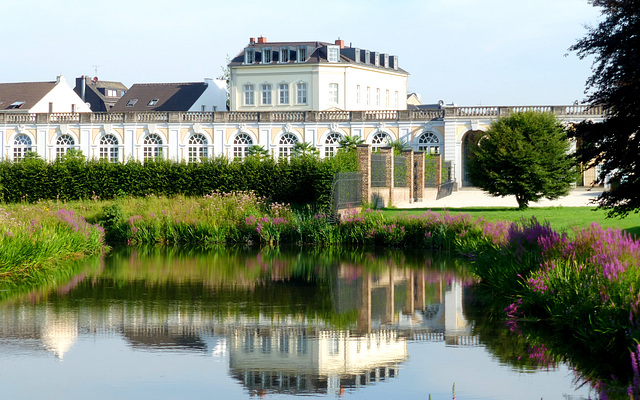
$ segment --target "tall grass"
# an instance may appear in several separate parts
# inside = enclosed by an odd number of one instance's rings
[[[0,284],[13,286],[18,284],[46,279],[47,275],[58,262],[97,253],[104,249],[104,231],[102,227],[87,223],[84,218],[73,210],[61,208],[53,211],[47,207],[31,206],[18,206],[9,211],[0,207]]]

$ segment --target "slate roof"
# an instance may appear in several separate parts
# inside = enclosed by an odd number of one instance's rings
[[[273,64],[283,65],[284,64],[300,64],[296,59],[295,51],[298,46],[305,46],[309,48],[309,52],[308,57],[305,63],[328,63],[327,46],[336,45],[333,43],[314,41],[306,42],[268,42],[262,43],[258,42],[250,43],[229,62],[229,67],[246,65],[244,62],[244,49],[248,48],[252,48],[256,49],[255,60],[252,66],[257,66]],[[354,57],[355,50],[365,51],[365,49],[350,47],[343,47],[340,51],[340,63],[347,63],[365,65],[369,67],[375,68],[408,74],[408,72],[400,68],[396,69],[390,67],[386,69],[382,64],[376,67],[373,63],[357,62]],[[285,63],[279,62],[279,52],[274,51],[272,57],[271,63],[262,63],[262,48],[269,48],[275,50],[282,47],[290,47],[290,52],[289,61]],[[371,57],[375,52],[371,51]],[[379,53],[380,56],[385,53]],[[365,56],[362,53],[361,57]]]
[[[207,88],[207,84],[203,82],[193,82],[191,83],[162,83],[134,84],[116,104],[109,110],[110,112],[149,111],[188,111]],[[158,99],[155,104],[151,103],[154,99]]]
[[[33,82],[11,83],[0,83],[0,111],[7,111],[18,112],[23,110],[27,111],[30,109],[48,93],[55,87],[56,83],[55,81],[51,82]],[[19,102],[25,102],[18,107],[13,106],[11,105]]]
[[[74,89],[78,96],[82,97],[82,90],[81,86],[84,82],[85,88],[85,96],[84,100],[89,103],[93,112],[102,112],[107,111],[114,106],[121,96],[106,96],[106,90],[115,90],[119,92],[125,91],[126,93],[127,87],[120,82],[109,81],[93,80],[89,77],[85,76],[84,77],[76,78],[76,85]]]

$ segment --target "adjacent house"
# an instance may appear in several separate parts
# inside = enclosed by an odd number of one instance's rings
[[[229,62],[230,76],[230,111],[314,111],[339,110],[360,111],[383,110],[407,110],[407,82],[409,74],[398,66],[398,56],[352,47],[346,47],[343,40],[337,40],[333,43],[319,42],[268,42],[265,37],[250,38],[249,44]]]
[[[87,76],[82,76],[76,79],[76,85],[74,90],[82,99],[86,104],[87,102],[93,112],[105,112],[110,110],[116,103],[127,91],[127,87],[120,82],[106,81],[99,80],[97,77],[91,78]]]
[[[180,83],[157,83],[135,84],[123,95],[109,111],[114,112],[172,111],[199,112],[226,111],[226,81],[218,79],[205,79],[204,82]]]
[[[91,112],[91,109],[85,103],[71,88],[61,74],[55,81],[49,82],[0,83],[0,112],[23,113],[27,114],[50,113],[72,113]]]

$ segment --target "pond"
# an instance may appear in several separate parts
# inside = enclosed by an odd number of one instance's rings
[[[207,251],[149,248],[125,248],[74,265],[71,271],[40,287],[0,291],[0,399],[93,399],[138,398],[241,399],[257,397],[288,399],[296,396],[361,399],[559,399],[587,399],[594,392],[586,385],[578,387],[572,370],[566,365],[540,362],[500,323],[489,326],[473,303],[473,280],[465,271],[464,261],[432,255],[373,250],[220,248]]]

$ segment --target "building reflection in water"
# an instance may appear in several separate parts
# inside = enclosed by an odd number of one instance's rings
[[[202,352],[229,361],[229,374],[254,396],[272,393],[326,393],[339,394],[343,391],[388,380],[398,376],[401,364],[408,359],[407,341],[445,341],[447,345],[470,346],[478,345],[462,310],[464,284],[458,280],[422,270],[392,268],[375,274],[366,273],[359,267],[342,265],[335,270],[330,289],[334,309],[337,314],[357,315],[357,323],[340,330],[332,329],[330,322],[299,315],[262,314],[258,316],[213,314],[190,304],[181,304],[174,299],[166,301],[171,304],[166,310],[141,302],[135,303],[111,299],[99,304],[90,302],[74,301],[72,307],[61,308],[52,303],[0,305],[0,348],[10,345],[38,347],[62,359],[80,335],[120,335],[135,349],[162,351],[172,349]]]

